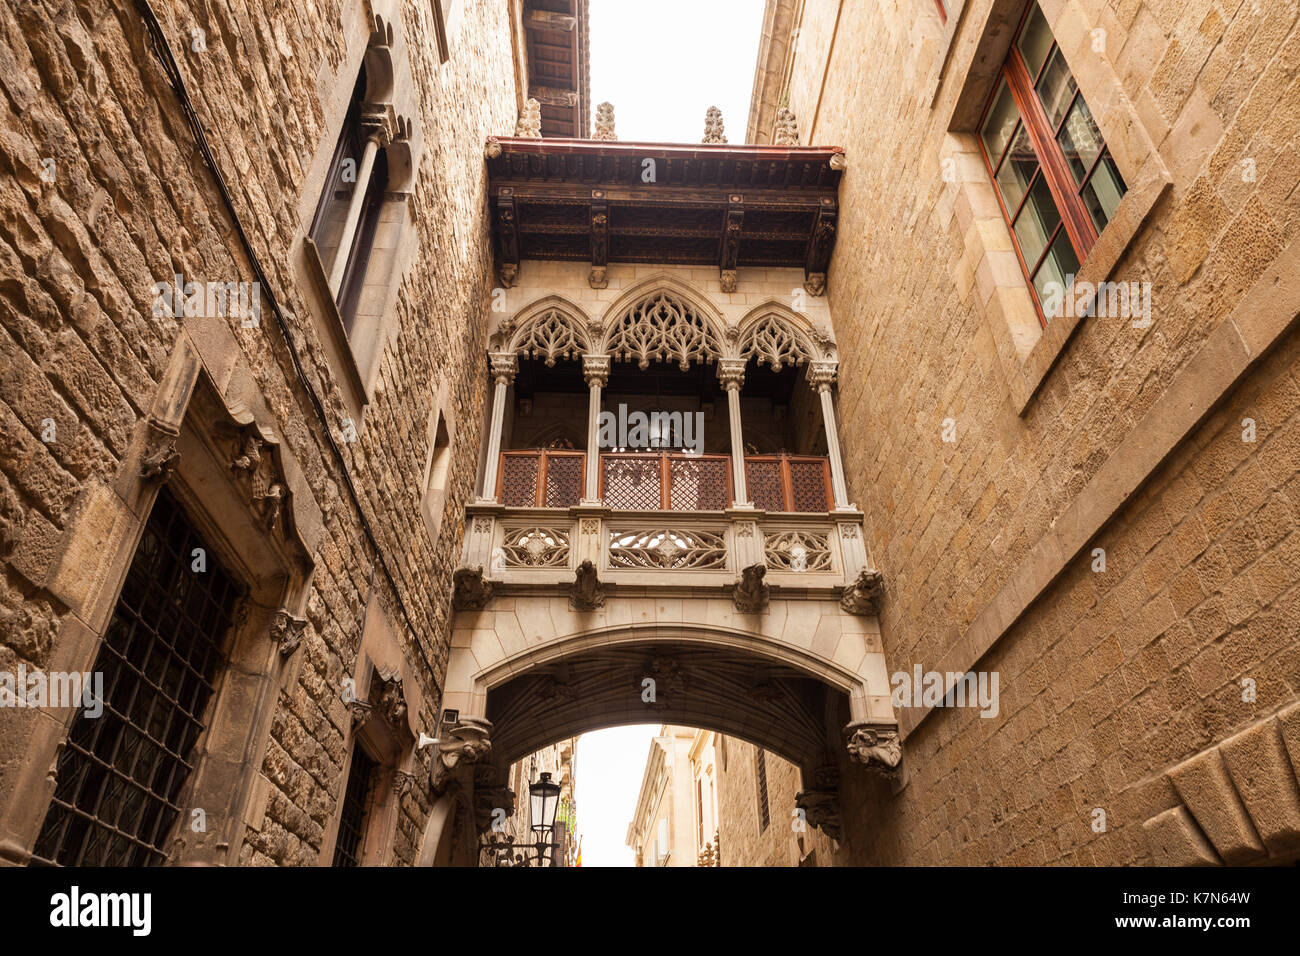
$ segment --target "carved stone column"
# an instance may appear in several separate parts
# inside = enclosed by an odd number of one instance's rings
[[[601,410],[601,391],[608,381],[610,369],[610,355],[583,355],[582,360],[584,377],[589,387],[589,412],[585,470],[585,483],[582,504],[595,505],[602,503],[599,488],[600,447],[599,442],[599,418]]]
[[[378,150],[386,146],[391,139],[392,130],[387,115],[382,109],[372,108],[365,116],[363,124],[368,131],[360,163],[357,170],[355,187],[350,200],[341,235],[329,276],[329,288],[332,295],[337,299],[349,259],[349,251],[352,247]],[[327,188],[332,188],[332,184],[327,184]]]
[[[744,381],[746,362],[742,359],[719,359],[717,374],[727,393],[731,442],[733,479],[735,504],[738,507],[750,507],[746,486],[743,437],[739,395]]]
[[[518,368],[517,356],[512,353],[499,353],[491,353],[490,359],[494,383],[493,405],[483,486],[482,499],[495,500],[497,492],[496,485],[500,456],[507,389],[512,383]]]
[[[810,386],[819,394],[826,436],[828,456],[830,462],[835,508],[840,511],[850,508],[837,429],[833,398],[831,392],[837,373],[837,363],[833,361],[814,361],[808,368],[807,379]]]

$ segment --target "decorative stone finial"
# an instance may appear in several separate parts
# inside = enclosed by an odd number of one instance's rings
[[[724,133],[724,125],[721,110],[715,106],[710,106],[706,113],[705,132],[702,144],[726,144],[728,141]]]
[[[616,141],[614,109],[611,103],[603,102],[596,107],[595,126],[595,132],[593,136],[594,140]]]
[[[539,101],[534,98],[530,98],[525,101],[516,126],[515,136],[523,138],[541,138],[541,110]]]
[[[799,145],[799,138],[795,113],[784,107],[777,111],[774,138],[775,145],[794,146]]]

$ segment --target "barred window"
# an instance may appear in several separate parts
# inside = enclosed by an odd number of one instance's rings
[[[345,791],[333,861],[335,867],[360,867],[369,798],[376,764],[360,745],[354,745],[353,756]]]
[[[187,819],[187,811],[179,802],[194,765],[195,746],[203,731],[214,686],[224,664],[223,647],[242,593],[186,517],[174,498],[163,488],[152,509],[95,662],[94,672],[103,674],[104,698],[101,716],[89,717],[84,708],[75,720],[58,759],[56,789],[33,851],[33,864],[93,866],[159,865],[167,862],[167,843],[179,817]]]

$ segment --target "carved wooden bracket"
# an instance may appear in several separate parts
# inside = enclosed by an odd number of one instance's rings
[[[811,295],[820,296],[825,292],[825,280],[836,236],[837,220],[837,202],[829,197],[823,197],[809,239],[805,261],[805,288]]]
[[[726,215],[721,245],[720,262],[721,291],[725,293],[735,292],[737,279],[737,266],[744,215],[743,195],[733,193],[729,198],[729,203]]]
[[[517,275],[519,263],[517,219],[513,188],[503,187],[498,190],[496,212],[498,265],[502,283],[507,289],[512,286]]]
[[[594,289],[602,289],[607,287],[607,264],[609,240],[609,212],[605,190],[592,190],[592,199],[589,212],[590,220],[590,237],[591,269],[589,276],[589,285]]]

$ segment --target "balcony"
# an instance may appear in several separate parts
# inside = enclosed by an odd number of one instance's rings
[[[599,455],[599,497],[605,507],[613,510],[683,512],[722,511],[735,504],[731,456],[718,454],[660,452],[608,453]],[[508,450],[500,455],[497,484],[501,504],[513,508],[566,508],[578,505],[585,497],[585,453],[577,450]],[[784,454],[745,456],[747,490],[754,507],[766,512],[827,513],[833,500],[829,459],[823,456],[794,456]]]
[[[599,500],[585,500],[585,452],[570,450],[513,450],[500,453],[497,472],[500,502],[480,501],[468,507],[465,563],[485,567],[487,578],[500,585],[570,586],[582,561],[590,560],[603,583],[613,585],[722,588],[731,585],[745,568],[758,564],[765,568],[767,582],[780,587],[830,593],[852,579],[865,564],[859,516],[832,512],[830,466],[825,456],[749,455],[744,460],[754,506],[735,506],[730,456],[665,451],[600,454],[599,459]]]

